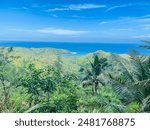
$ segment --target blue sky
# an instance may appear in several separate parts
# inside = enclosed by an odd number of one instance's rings
[[[87,0],[0,0],[0,40],[11,41],[50,41],[73,42],[108,42],[119,43],[121,42],[126,43],[139,42],[142,40],[150,40],[150,0]]]

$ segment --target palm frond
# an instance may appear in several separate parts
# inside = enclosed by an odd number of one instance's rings
[[[128,80],[123,81],[119,78],[114,77],[110,74],[109,73],[110,81],[111,83],[115,92],[122,97],[123,97],[125,104],[129,104],[131,102],[137,100],[141,101],[143,97],[143,95],[141,91],[138,87],[138,86],[135,85],[133,81],[133,83],[129,82],[128,81]]]
[[[50,106],[50,104],[49,103],[46,103],[42,104],[38,104],[32,107],[23,113],[29,113],[35,110],[39,109],[43,107]]]
[[[146,79],[148,80],[138,81],[136,81],[138,82],[134,84],[140,86],[141,86],[145,88],[150,88],[150,79]]]
[[[149,96],[143,100],[143,110],[146,112],[150,112],[150,96]]]
[[[140,47],[146,49],[150,49],[150,44],[149,46],[150,42],[150,41],[149,41],[143,40],[145,41],[141,41],[146,44],[148,45],[140,45]]]

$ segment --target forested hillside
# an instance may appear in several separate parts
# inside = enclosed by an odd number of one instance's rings
[[[41,113],[49,112],[53,113],[60,112],[117,112],[125,113],[124,112],[150,112],[150,56],[141,56],[135,50],[129,55],[125,54],[119,55],[101,51],[85,55],[64,55],[72,53],[68,51],[51,48],[42,48],[38,49],[30,48],[23,48],[1,47],[0,50],[0,112],[43,112]],[[141,46],[147,48],[150,46]]]

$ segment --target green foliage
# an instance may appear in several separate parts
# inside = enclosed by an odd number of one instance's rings
[[[58,61],[53,65],[56,67],[50,66],[38,69],[34,64],[28,64],[25,66],[20,70],[20,74],[18,78],[18,86],[20,87],[24,87],[26,90],[28,95],[29,95],[28,107],[29,109],[25,112],[64,112],[62,111],[68,112],[75,111],[76,109],[76,99],[77,101],[76,86],[74,80],[77,78],[74,74],[63,72],[62,67],[60,63],[60,58],[58,58]]]
[[[100,80],[98,76],[99,76],[108,64],[107,63],[107,59],[105,58],[101,58],[101,59],[96,55],[94,55],[94,59],[93,64],[89,59],[90,66],[91,68],[90,69],[86,68],[82,68],[81,67],[80,72],[85,72],[85,75],[82,81],[83,87],[91,85],[92,87],[92,93],[95,97],[97,94],[97,92],[99,84],[100,84],[104,85],[102,81]]]
[[[136,101],[134,102],[132,102],[126,106],[126,110],[125,108],[124,112],[129,113],[137,113],[141,111],[142,109],[142,107],[140,103]]]
[[[18,80],[19,86],[22,86],[27,89],[27,92],[30,96],[29,102],[29,106],[30,108],[33,102],[34,106],[39,100],[39,98],[40,94],[39,94],[41,83],[40,75],[42,72],[40,70],[36,69],[34,65],[33,64],[29,64],[29,65],[26,66],[28,67],[23,68],[22,72],[21,72],[19,77]]]
[[[11,55],[11,54],[13,50],[13,48],[11,47],[6,49],[4,48],[0,48],[0,111],[2,111],[6,109],[8,105],[8,103],[10,99],[10,92],[11,88],[14,83],[15,75],[16,77],[14,70],[16,69],[14,65],[13,67],[12,61],[16,58],[12,56]]]
[[[143,41],[143,43],[147,44],[145,45],[144,45],[139,46],[146,49],[150,49],[150,41]]]
[[[54,107],[56,113],[57,112],[69,113],[72,112],[77,112],[77,105],[78,97],[77,90],[76,86],[68,82],[69,83],[65,83],[65,87],[59,86],[56,91],[52,94],[52,100],[51,102]]]
[[[142,104],[143,108],[144,109],[140,109],[137,104],[137,106],[141,112],[142,111],[149,112],[150,110],[149,104],[150,86],[150,74],[149,72],[150,68],[149,61],[150,63],[150,58],[145,57],[138,55],[131,55],[131,57],[134,61],[135,67],[136,65],[137,71],[132,73],[137,77],[136,80],[132,80],[132,82],[130,82],[130,78],[126,77],[126,75],[125,74],[122,76],[126,78],[121,79],[123,78],[119,77],[113,77],[110,73],[109,75],[111,83],[114,87],[114,89],[120,96],[124,97],[123,99],[124,103],[128,106],[129,105],[129,109],[127,109],[127,111],[134,112],[136,112],[134,108],[134,104],[131,103],[137,101],[141,106]],[[134,79],[132,74],[131,73],[129,77],[133,77],[131,78]],[[130,105],[128,104],[131,104],[131,108]]]
[[[143,111],[148,112],[150,112],[150,95],[148,96],[145,98],[144,97],[143,104]]]
[[[124,106],[121,102],[121,97],[118,96],[113,90],[111,86],[106,86],[102,87],[98,94],[96,96],[88,95],[89,91],[87,88],[85,92],[81,91],[80,95],[81,95],[79,100],[78,103],[79,108],[78,109],[79,112],[107,112],[105,113],[110,112],[123,112],[124,108]]]
[[[30,96],[29,96],[24,88],[20,88],[14,89],[15,88],[11,89],[9,102],[8,100],[7,105],[8,106],[4,108],[2,112],[12,112],[19,113],[23,112],[28,109],[28,103],[30,99]]]
[[[60,112],[58,113],[85,112],[100,113],[104,112],[108,113],[117,112],[126,112],[130,113],[139,112],[150,112],[150,56],[141,56],[139,53],[135,52],[132,53],[130,59],[119,55],[111,54],[107,54],[104,52],[98,52],[93,55],[88,55],[87,58],[83,58],[84,63],[81,68],[79,73],[77,70],[79,67],[75,59],[78,59],[79,56],[75,58],[69,57],[65,57],[65,58],[61,56],[57,57],[57,54],[64,53],[68,52],[63,50],[48,49],[44,50],[40,49],[25,49],[28,53],[25,58],[21,55],[21,59],[15,54],[22,54],[22,52],[21,50],[12,48],[0,48],[0,112],[30,112],[53,113]],[[43,61],[48,61],[46,62],[41,62],[43,57]],[[135,69],[129,69],[130,66]],[[18,61],[22,61],[20,65]],[[39,58],[39,61],[36,59],[33,58]],[[29,59],[31,55],[31,61]],[[72,65],[73,62],[76,65]],[[25,62],[22,60],[26,59]],[[67,68],[71,68],[72,72],[71,70]]]

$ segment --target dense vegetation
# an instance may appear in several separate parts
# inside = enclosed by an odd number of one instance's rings
[[[48,49],[26,49],[7,47],[1,48],[0,49],[0,112],[54,112],[52,113],[61,112],[105,112],[150,112],[150,56],[143,56],[133,50],[129,57],[129,55],[119,55],[108,53],[101,51],[91,54],[84,56],[62,56],[58,54],[67,53],[69,52],[64,50]],[[146,41],[146,45],[140,46],[146,49],[150,49],[149,42]],[[37,50],[33,55],[31,52]]]

